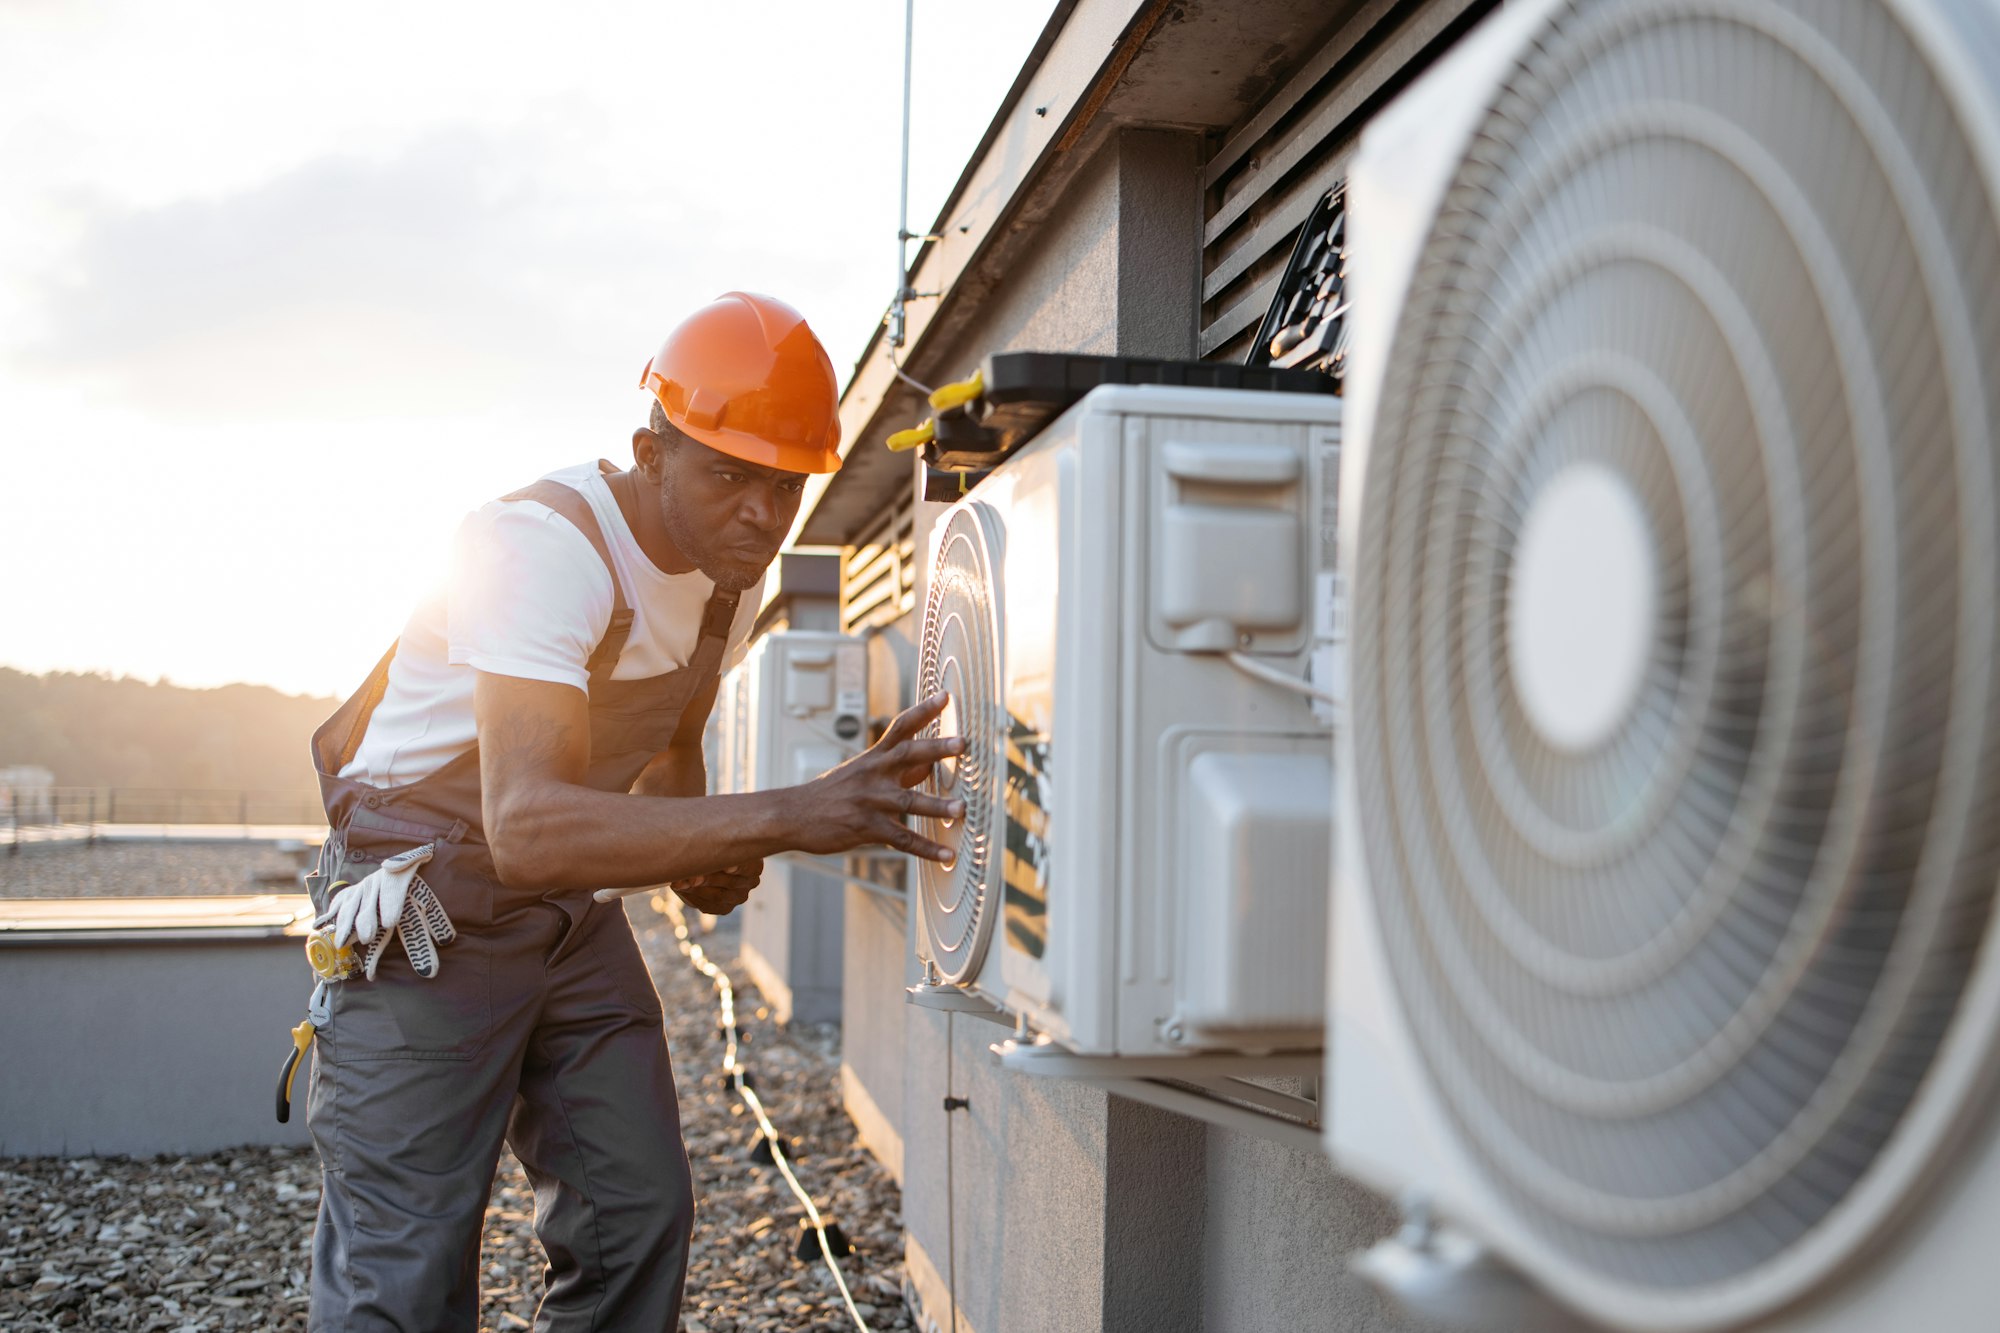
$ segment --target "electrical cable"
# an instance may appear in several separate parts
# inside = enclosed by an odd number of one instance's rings
[[[894,346],[892,345],[885,349],[889,363],[898,378],[925,395],[926,399],[935,391],[932,387],[925,385],[908,374],[897,361]]]
[[[1269,666],[1241,652],[1232,651],[1225,654],[1228,661],[1239,670],[1255,678],[1309,698],[1329,703],[1336,702],[1331,692],[1305,680]]]
[[[953,1097],[954,1065],[953,1013],[948,1009],[945,1013],[947,1044],[947,1066],[946,1111],[947,1119],[946,1190],[947,1212],[947,1281],[950,1312],[950,1333],[958,1333],[959,1323],[956,1303],[955,1240],[955,1219],[953,1131],[952,1111],[950,1105]]]
[[[744,1082],[742,1066],[737,1062],[738,1040],[732,984],[724,970],[709,960],[701,946],[693,941],[685,916],[678,902],[669,894],[659,893],[652,899],[654,907],[670,920],[680,951],[713,983],[718,993],[725,1034],[724,1073],[731,1078],[738,1094],[754,1117],[776,1164],[795,1197],[799,1200],[816,1235],[824,1259],[856,1328],[865,1333],[871,1332],[859,1312],[826,1235],[826,1223],[789,1164],[775,1128],[759,1096]]]

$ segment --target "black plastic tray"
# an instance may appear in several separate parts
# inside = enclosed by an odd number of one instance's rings
[[[936,439],[926,447],[926,459],[934,469],[950,472],[985,471],[1038,434],[1053,419],[1092,390],[1107,385],[1156,385],[1321,394],[1338,393],[1337,381],[1313,371],[1212,362],[1035,352],[1011,352],[992,355],[981,366],[985,392],[974,403],[936,415]]]

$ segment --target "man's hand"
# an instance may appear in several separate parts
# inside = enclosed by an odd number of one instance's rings
[[[720,871],[693,877],[667,886],[683,901],[697,910],[712,916],[727,915],[744,902],[760,881],[764,862],[760,859]]]
[[[962,754],[965,744],[961,738],[922,738],[918,735],[944,711],[949,696],[941,692],[901,713],[872,747],[811,782],[788,790],[792,845],[803,851],[819,854],[839,853],[876,844],[950,865],[955,850],[918,835],[905,821],[908,816],[960,819],[966,811],[962,800],[937,797],[913,790],[925,781],[937,761]]]

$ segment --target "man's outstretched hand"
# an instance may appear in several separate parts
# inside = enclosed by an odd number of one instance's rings
[[[673,892],[692,908],[712,916],[727,915],[744,902],[760,881],[764,863],[761,859],[719,871],[701,875],[669,885]]]
[[[949,865],[955,851],[918,834],[906,821],[911,816],[956,819],[965,815],[964,801],[917,792],[938,761],[962,754],[965,745],[959,737],[920,737],[920,733],[942,714],[950,697],[941,692],[899,714],[872,747],[811,782],[788,790],[792,800],[788,809],[793,845],[804,852],[830,855],[876,844]]]

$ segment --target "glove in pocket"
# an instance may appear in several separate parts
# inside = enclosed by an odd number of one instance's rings
[[[491,925],[493,918],[493,886],[472,846],[463,841],[464,825],[434,822],[410,811],[357,807],[342,832],[341,849],[343,863],[335,879],[354,882],[391,857],[428,843],[433,848],[431,858],[419,871],[453,924],[461,932]]]

